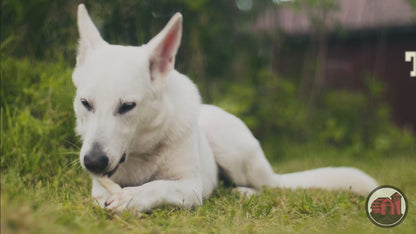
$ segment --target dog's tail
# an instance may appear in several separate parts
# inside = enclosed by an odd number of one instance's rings
[[[299,172],[284,174],[275,174],[275,186],[281,188],[289,188],[293,189],[300,188],[321,188],[331,190],[348,190],[364,196],[367,196],[373,189],[377,187],[377,182],[370,176],[358,169],[349,167],[327,167]]]

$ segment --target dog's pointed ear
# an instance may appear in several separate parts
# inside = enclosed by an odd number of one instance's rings
[[[152,39],[147,45],[150,49],[149,66],[151,77],[151,81],[158,83],[165,78],[174,67],[176,53],[177,53],[180,44],[182,33],[182,16],[180,13],[176,13],[171,19],[161,32]]]
[[[77,59],[77,65],[83,64],[83,60],[86,54],[89,50],[94,49],[100,46],[109,44],[103,40],[98,30],[92,21],[86,9],[84,4],[79,4],[78,7],[77,16],[78,28],[80,37],[79,44]]]

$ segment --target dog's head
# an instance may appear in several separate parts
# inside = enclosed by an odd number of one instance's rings
[[[72,78],[77,90],[74,102],[74,107],[77,119],[76,124],[76,130],[83,140],[80,156],[81,165],[90,172],[99,175],[111,175],[116,169],[120,163],[124,162],[128,153],[129,145],[133,137],[141,128],[145,129],[157,115],[158,105],[163,97],[162,93],[166,76],[173,70],[175,58],[180,42],[182,30],[182,16],[177,12],[161,32],[148,43],[139,47],[128,46],[110,45],[102,39],[97,29],[91,20],[84,5],[80,4],[78,8],[78,26],[80,37],[76,66]]]

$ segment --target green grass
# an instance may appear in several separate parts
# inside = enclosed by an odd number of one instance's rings
[[[90,182],[88,174],[81,170],[78,161],[79,143],[73,132],[74,120],[72,109],[72,99],[75,91],[71,81],[71,67],[59,61],[52,63],[18,60],[2,57],[1,76],[1,233],[193,233],[277,233],[282,232],[323,233],[412,233],[416,224],[416,214],[414,210],[416,203],[416,160],[414,148],[397,152],[380,154],[380,151],[366,150],[360,155],[351,155],[348,151],[310,144],[297,146],[291,145],[280,151],[283,155],[272,161],[275,171],[281,173],[296,171],[325,166],[355,166],[375,177],[382,184],[391,184],[401,189],[407,196],[409,203],[409,212],[404,222],[393,229],[380,228],[371,223],[366,216],[364,208],[365,198],[346,192],[332,192],[314,189],[293,191],[267,188],[255,196],[248,198],[232,193],[230,188],[222,186],[200,207],[188,210],[168,206],[159,208],[149,213],[135,215],[129,212],[118,214],[96,207],[90,196]]]
[[[266,189],[256,196],[248,198],[232,193],[230,188],[221,187],[200,207],[190,210],[186,210],[169,207],[159,208],[152,212],[136,216],[128,212],[117,214],[103,210],[94,205],[89,195],[90,184],[88,175],[76,167],[62,168],[62,176],[45,183],[29,184],[12,172],[2,175],[2,195],[1,199],[2,215],[2,233],[114,233],[118,232],[129,233],[140,232],[157,233],[161,232],[180,233],[218,232],[223,233],[268,232],[334,232],[389,232],[411,233],[416,224],[416,216],[412,209],[416,204],[416,197],[413,192],[416,188],[415,182],[416,174],[413,168],[416,168],[416,159],[404,155],[377,164],[377,168],[369,163],[360,167],[373,175],[383,183],[393,184],[402,189],[408,198],[410,211],[405,221],[393,229],[383,229],[374,225],[367,219],[364,209],[365,198],[346,192],[331,192],[319,190],[301,190],[295,191],[272,189]],[[307,160],[292,160],[288,162],[279,164],[280,171],[292,171],[292,169],[304,169],[305,164],[320,166],[311,158]],[[351,160],[348,165],[358,164]]]

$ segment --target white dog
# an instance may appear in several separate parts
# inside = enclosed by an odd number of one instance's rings
[[[160,205],[167,204],[188,208],[201,205],[217,186],[220,174],[231,180],[241,192],[254,192],[265,186],[283,188],[309,188],[340,189],[349,190],[364,195],[377,186],[375,180],[359,170],[352,168],[324,168],[282,175],[275,174],[265,157],[259,143],[241,120],[217,107],[209,105],[201,105],[200,96],[196,87],[186,76],[174,70],[175,57],[180,43],[182,31],[182,17],[180,13],[175,14],[162,31],[149,42],[139,47],[111,45],[103,40],[90,18],[83,4],[78,6],[78,25],[80,36],[79,47],[76,66],[72,78],[77,90],[74,105],[77,119],[76,130],[83,140],[80,156],[81,166],[92,174],[92,195],[102,207],[115,210],[133,209],[137,211],[145,211]],[[118,185],[108,183],[109,179]]]

